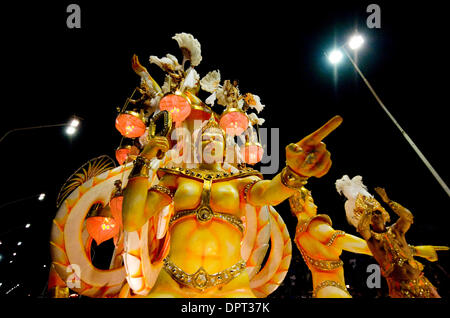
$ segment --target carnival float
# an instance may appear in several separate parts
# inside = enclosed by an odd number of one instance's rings
[[[48,289],[53,297],[68,297],[70,290],[82,296],[132,298],[153,297],[266,297],[276,290],[283,281],[290,265],[292,253],[291,237],[283,220],[275,208],[282,201],[289,200],[292,212],[298,220],[295,242],[312,273],[314,297],[351,297],[345,286],[342,261],[338,258],[343,250],[372,255],[365,239],[334,229],[328,215],[318,214],[310,192],[304,187],[310,177],[321,178],[331,167],[330,154],[322,140],[342,123],[342,117],[336,116],[319,129],[301,140],[286,147],[286,167],[271,180],[264,180],[260,172],[249,167],[261,161],[264,151],[258,132],[265,120],[257,116],[264,107],[258,95],[241,92],[237,82],[221,79],[220,70],[211,71],[201,78],[195,68],[202,60],[200,44],[191,34],[182,33],[174,35],[183,55],[181,63],[172,53],[162,57],[150,56],[150,63],[155,64],[166,73],[163,85],[157,83],[136,56],[132,56],[132,68],[140,78],[140,83],[119,111],[114,125],[123,137],[115,152],[117,164],[108,155],[89,160],[67,180],[58,195],[56,216],[53,221],[50,241],[52,261]],[[91,249],[109,240],[115,244],[108,270],[93,266]],[[200,89],[210,94],[204,102],[197,96]],[[222,112],[212,111],[217,102]]]

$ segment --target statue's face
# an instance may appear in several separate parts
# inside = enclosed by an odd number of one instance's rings
[[[225,145],[224,137],[221,130],[217,128],[209,128],[204,131],[201,135],[201,146],[202,162],[207,163],[219,163],[223,162],[224,153]]]
[[[375,232],[383,232],[385,229],[385,225],[388,220],[389,222],[389,215],[386,211],[382,211],[378,209],[373,211],[372,210],[372,214],[371,223],[372,227]]]

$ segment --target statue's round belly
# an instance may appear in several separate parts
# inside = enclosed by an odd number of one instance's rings
[[[200,222],[193,216],[179,221],[171,228],[171,243],[169,256],[171,261],[187,273],[192,274],[202,267],[210,274],[218,272],[235,264],[241,260],[240,253],[240,244],[242,236],[241,232],[232,225],[225,222],[213,219],[207,222]]]

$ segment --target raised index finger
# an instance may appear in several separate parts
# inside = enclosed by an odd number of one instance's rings
[[[342,123],[343,119],[340,115],[336,115],[325,124],[317,130],[301,140],[298,144],[299,145],[303,144],[312,145],[318,144],[327,136],[333,131]]]

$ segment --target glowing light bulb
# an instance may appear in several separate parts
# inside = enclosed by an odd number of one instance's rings
[[[343,55],[341,51],[336,49],[332,51],[331,51],[328,56],[329,61],[333,64],[335,64],[339,63],[342,59]]]
[[[71,121],[70,126],[75,128],[79,126],[80,121],[77,119],[75,118]]]
[[[349,47],[353,50],[357,50],[358,49],[362,46],[364,42],[364,38],[360,35],[353,35],[350,39],[348,43]]]

